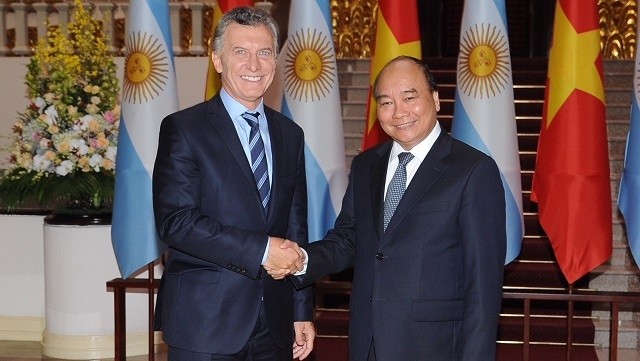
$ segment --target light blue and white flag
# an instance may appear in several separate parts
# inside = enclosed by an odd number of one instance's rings
[[[507,18],[504,0],[465,0],[460,36],[460,45],[457,69],[457,83],[452,131],[452,135],[492,157],[498,165],[505,190],[506,211],[507,249],[505,264],[509,263],[519,255],[524,231],[520,165],[519,160],[510,53],[507,29]]]
[[[347,183],[345,154],[336,59],[332,33],[332,25],[330,0],[291,1],[288,32],[288,37],[282,48],[278,61],[276,77],[265,99],[266,104],[288,116],[304,129],[306,146],[305,153],[308,195],[308,210],[309,240],[314,241],[322,238],[328,229],[332,228],[340,207]]]
[[[176,80],[171,38],[168,4],[166,0],[131,0],[125,40],[125,63],[119,131],[114,204],[112,227],[112,242],[121,275],[126,278],[142,267],[158,258],[166,248],[159,241],[154,220],[152,200],[152,174],[157,149],[160,124],[165,116],[179,109]]]
[[[632,105],[630,114],[630,126],[627,139],[623,174],[621,180],[620,189],[618,199],[618,206],[624,218],[626,227],[628,243],[636,264],[640,266],[640,110],[639,106],[640,102],[640,78],[636,75],[640,74],[640,53],[636,48],[636,53],[633,90]]]

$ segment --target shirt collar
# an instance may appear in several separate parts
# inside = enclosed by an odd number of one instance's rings
[[[248,109],[234,98],[230,96],[228,92],[223,88],[220,91],[220,96],[223,103],[228,113],[233,120],[237,119],[245,112],[259,112],[262,119],[266,119],[264,111],[264,106],[262,98],[256,109]]]

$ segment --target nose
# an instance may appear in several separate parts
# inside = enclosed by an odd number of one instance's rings
[[[259,59],[257,54],[250,54],[247,65],[250,71],[256,71],[260,69],[260,64]]]
[[[409,112],[407,111],[405,107],[402,103],[397,103],[399,104],[395,106],[393,116],[396,119],[401,119],[407,116],[408,116]]]

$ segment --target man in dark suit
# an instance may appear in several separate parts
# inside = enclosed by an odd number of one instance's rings
[[[321,240],[302,247],[308,254],[306,274],[291,278],[301,286],[353,266],[354,272],[350,304],[349,352],[351,360],[395,361],[399,360],[454,361],[495,360],[495,347],[502,292],[503,264],[506,250],[505,207],[503,189],[497,165],[490,157],[450,137],[440,126],[437,119],[440,103],[436,84],[427,66],[417,59],[403,56],[393,60],[384,67],[373,86],[380,126],[394,139],[354,157],[350,173],[350,180],[335,227]],[[287,272],[271,271],[278,277]]]
[[[153,179],[154,211],[159,236],[169,247],[166,267],[158,295],[157,322],[169,347],[170,361],[238,360],[289,361],[296,356],[303,360],[312,349],[315,332],[312,322],[312,302],[310,290],[296,291],[290,280],[276,280],[264,272],[263,266],[288,269],[293,272],[302,267],[301,252],[297,246],[286,248],[279,246],[288,238],[307,245],[307,207],[303,133],[301,128],[281,114],[263,105],[262,96],[273,80],[277,53],[278,27],[269,13],[250,7],[235,8],[223,16],[214,35],[212,57],[217,72],[221,74],[222,90],[210,100],[167,116],[162,123]]]

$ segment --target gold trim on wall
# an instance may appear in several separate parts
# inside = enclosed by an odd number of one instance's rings
[[[332,0],[331,4],[334,32],[334,40],[337,58],[370,58],[373,47],[376,29],[376,17],[378,5],[378,0]]]
[[[378,5],[378,0],[331,0],[334,34],[334,41],[337,53],[337,58],[370,58],[375,37]],[[636,41],[636,31],[638,19],[637,8],[638,0],[598,0],[599,20],[602,49],[604,58],[611,59],[633,59],[635,55]],[[180,36],[179,46],[183,49],[188,49],[194,36],[191,32],[191,11],[187,8],[182,8],[180,12]],[[205,0],[207,4],[203,10],[203,26],[202,43],[208,47],[212,32],[211,25],[215,0]],[[115,37],[113,43],[116,49],[122,49],[124,45],[124,18],[114,19]],[[14,29],[8,29],[6,35],[6,44],[11,49],[15,44],[15,33]],[[28,27],[28,34],[29,44],[33,45],[37,40],[37,32],[35,27]]]
[[[636,31],[638,18],[636,0],[598,0],[601,41],[603,52],[603,57],[610,59],[633,59],[635,55],[636,41]]]
[[[338,58],[370,58],[375,35],[377,7],[378,0],[331,0],[334,30],[334,39]],[[638,18],[637,9],[637,0],[598,0],[600,32],[602,41],[603,57],[611,59],[633,59],[635,55],[636,41],[636,31]]]

